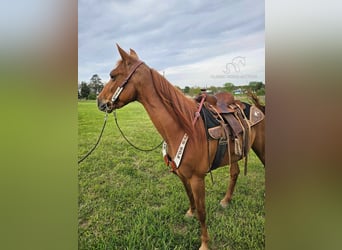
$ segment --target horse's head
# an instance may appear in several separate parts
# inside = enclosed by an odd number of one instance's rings
[[[112,112],[115,109],[120,108],[129,103],[136,100],[137,96],[137,90],[136,86],[138,81],[134,76],[137,69],[142,63],[139,59],[135,51],[130,48],[130,54],[126,53],[118,44],[117,47],[122,59],[118,61],[116,68],[110,72],[110,79],[98,96],[97,99],[98,108],[102,111]]]

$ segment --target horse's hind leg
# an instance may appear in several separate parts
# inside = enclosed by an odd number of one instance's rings
[[[231,201],[234,190],[240,171],[239,167],[237,162],[233,162],[235,163],[231,163],[230,170],[230,180],[228,188],[226,194],[220,203],[223,208],[227,207],[228,203]]]

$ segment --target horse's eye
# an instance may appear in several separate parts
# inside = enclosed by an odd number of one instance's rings
[[[116,79],[115,75],[110,75],[111,80],[115,81],[114,80]]]

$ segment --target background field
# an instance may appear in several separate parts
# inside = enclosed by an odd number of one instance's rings
[[[112,113],[108,118],[108,122],[99,146],[79,167],[79,249],[161,249],[165,250],[174,249],[198,249],[200,244],[199,233],[199,222],[195,219],[186,219],[184,215],[188,208],[188,201],[183,187],[178,177],[170,173],[162,160],[161,149],[146,153],[135,150],[124,141],[115,125]],[[213,172],[214,184],[210,178],[209,174],[206,179],[206,203],[208,228],[211,239],[210,245],[211,249],[265,249],[264,227],[265,219],[264,201],[265,197],[265,171],[261,163],[252,151],[249,156],[248,173],[245,177],[242,172],[238,180],[232,203],[225,209],[220,207],[219,202],[224,196],[228,184],[229,172],[228,167],[221,168]],[[139,103],[135,102],[118,111],[119,124],[130,139],[139,146],[147,148],[157,145],[161,140],[143,108]],[[98,111],[95,101],[79,101],[78,106],[78,112],[79,158],[85,154],[95,143],[103,125],[104,114]],[[241,171],[244,166],[241,161]]]

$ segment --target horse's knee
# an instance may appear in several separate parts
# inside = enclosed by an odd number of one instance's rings
[[[233,164],[232,163],[230,170],[230,178],[234,180],[236,180],[238,177],[240,173],[240,170],[238,165],[237,164],[237,163]]]
[[[231,180],[235,181],[236,180],[238,179],[239,173],[234,173],[230,175]]]

